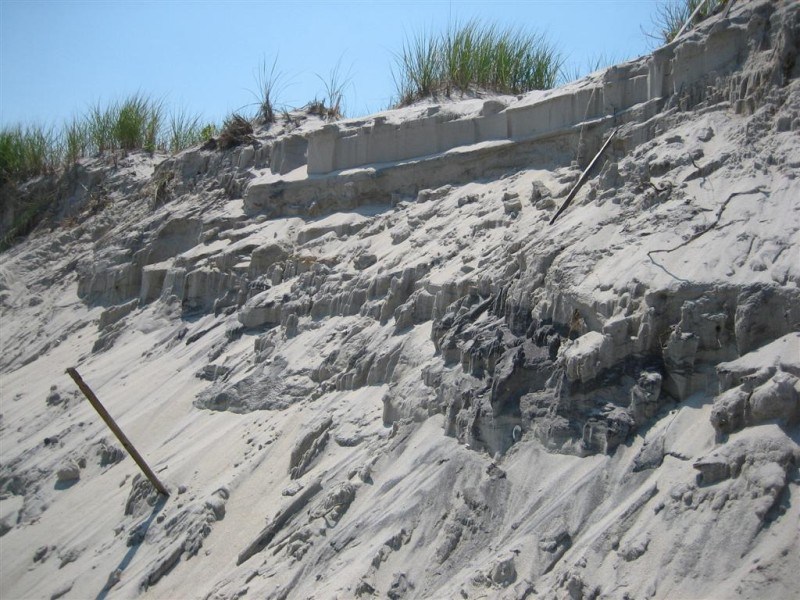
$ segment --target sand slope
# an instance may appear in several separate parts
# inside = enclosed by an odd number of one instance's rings
[[[798,3],[736,2],[727,18],[717,15],[669,47],[551,93],[411,107],[358,122],[326,124],[302,113],[259,132],[255,143],[224,152],[194,148],[174,158],[139,156],[85,161],[72,175],[79,184],[62,196],[53,222],[3,254],[0,264],[0,595],[4,598],[793,598],[798,594],[800,421],[800,88]],[[171,491],[159,499],[63,371],[74,365]],[[613,129],[617,136],[568,209],[552,226],[548,222]],[[546,131],[523,118],[572,107],[552,116]],[[613,107],[613,94],[630,99],[630,106]],[[471,127],[478,137],[457,137]]]

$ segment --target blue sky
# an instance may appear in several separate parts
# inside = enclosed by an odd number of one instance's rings
[[[386,109],[395,93],[392,71],[394,53],[401,51],[404,39],[423,30],[442,31],[450,22],[474,19],[541,32],[563,53],[569,67],[584,70],[601,56],[617,61],[648,53],[653,44],[642,31],[652,29],[656,0],[530,0],[482,2],[465,0],[347,1],[138,1],[0,0],[0,124],[37,123],[56,125],[98,103],[104,104],[138,91],[163,99],[168,107],[202,115],[205,121],[221,122],[227,114],[254,102],[255,74],[261,62],[277,60],[277,70],[283,73],[280,102],[298,107],[325,93],[324,81],[338,64],[350,81],[345,90],[345,107],[348,117]]]

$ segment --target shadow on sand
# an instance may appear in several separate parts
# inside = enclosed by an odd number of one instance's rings
[[[137,526],[137,534],[140,541],[132,545],[119,564],[110,575],[107,583],[97,596],[95,600],[105,600],[109,592],[119,580],[122,573],[132,561],[138,550],[150,526],[167,502],[167,498],[162,495],[160,495],[148,518]]]

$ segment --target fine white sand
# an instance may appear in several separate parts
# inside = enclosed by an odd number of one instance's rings
[[[265,167],[212,158],[207,171],[191,171],[205,154],[196,149],[158,166],[163,157],[128,156],[115,168],[98,158],[83,165],[111,181],[108,207],[75,226],[42,227],[0,259],[0,532],[0,595],[4,598],[470,598],[793,598],[800,589],[798,467],[800,199],[800,84],[795,76],[779,87],[762,77],[746,111],[711,93],[684,110],[680,93],[655,109],[632,108],[601,167],[554,226],[547,223],[581,173],[574,161],[580,123],[545,141],[488,140],[426,156],[309,177],[305,165],[278,176]],[[657,410],[609,452],[598,452],[578,436],[565,441],[523,413],[530,396],[519,397],[512,417],[486,400],[515,350],[534,343],[511,323],[522,312],[533,322],[562,326],[553,378],[524,389],[564,399],[557,410],[585,428],[610,406],[626,410],[640,373],[658,372],[664,381]],[[746,34],[766,8],[741,1],[718,29],[751,51],[740,65],[719,67],[720,90],[771,68],[777,51],[752,49]],[[171,493],[160,501],[137,480],[139,471],[64,371],[74,365]],[[748,420],[723,436],[715,427],[724,394],[746,389]],[[476,375],[471,362],[496,334],[502,348],[494,374]],[[783,48],[779,24],[797,16],[797,2],[769,11],[771,48]],[[419,122],[432,112],[419,106],[380,115],[387,127]],[[154,207],[152,180],[171,168],[177,174],[169,201]],[[678,57],[717,43],[710,24],[674,50]],[[278,187],[281,214],[255,211],[247,199]],[[505,298],[503,307],[466,320],[469,298]],[[461,119],[480,117],[483,99],[445,106]],[[779,407],[757,405],[753,390],[774,390]],[[526,107],[553,95],[536,93],[505,103]],[[610,127],[584,131],[598,149]],[[312,120],[290,134],[311,134],[323,125]],[[274,128],[261,136],[265,145],[285,135]],[[521,419],[520,439],[511,440],[511,419]],[[488,174],[471,168],[516,163]],[[440,346],[453,339],[453,362]]]

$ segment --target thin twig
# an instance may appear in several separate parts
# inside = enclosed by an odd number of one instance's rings
[[[672,182],[666,181],[664,187],[660,188],[653,183],[653,182],[648,179],[647,184],[655,190],[659,194],[663,192],[667,191],[671,192],[673,188]]]
[[[689,244],[716,227],[720,220],[722,215],[730,201],[735,197],[741,195],[748,195],[756,193],[760,193],[765,194],[763,186],[759,186],[750,190],[731,193],[720,208],[713,223],[701,231],[696,233],[685,241],[672,248],[651,250],[647,252],[648,257],[653,260],[651,255],[655,253],[669,253],[674,251]]]

